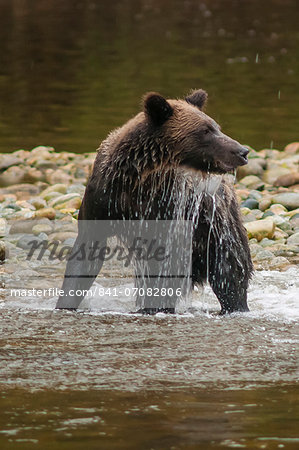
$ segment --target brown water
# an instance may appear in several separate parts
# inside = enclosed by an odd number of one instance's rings
[[[23,268],[21,264],[6,276],[6,288],[2,289],[0,303],[0,449],[97,449],[195,449],[200,448],[297,449],[299,445],[298,424],[298,319],[299,271],[293,268],[286,272],[257,272],[249,290],[249,305],[252,312],[222,317],[216,314],[220,307],[211,290],[195,292],[191,300],[180,313],[173,315],[159,314],[152,318],[129,313],[134,309],[134,299],[120,295],[116,297],[95,295],[85,300],[78,312],[54,311],[56,299],[51,291],[47,297],[13,295],[10,289],[34,287],[47,289],[61,285],[62,268],[55,264],[38,272]],[[112,279],[100,276],[95,286],[111,286]],[[130,286],[130,279],[124,278],[119,281],[119,287]]]
[[[202,388],[169,390],[166,385],[159,393],[147,390],[134,393],[118,391],[96,390],[87,392],[66,390],[62,392],[46,390],[36,393],[20,390],[1,392],[0,405],[5,412],[0,418],[0,425],[3,430],[0,436],[0,444],[2,449],[73,449],[147,449],[189,449],[239,448],[254,449],[298,449],[299,443],[298,433],[295,431],[298,424],[298,411],[295,404],[298,399],[298,387],[293,385],[271,384],[253,390],[235,389],[223,390],[208,385]]]
[[[1,340],[0,443],[1,449],[64,448],[146,449],[247,448],[280,448],[297,449],[299,444],[298,427],[298,342],[295,338],[295,323],[285,319],[277,320],[261,316],[240,315],[230,318],[222,318],[201,312],[191,316],[178,315],[174,316],[146,317],[115,314],[75,313],[18,309],[5,306],[1,311]]]
[[[224,131],[242,142],[257,148],[273,146],[279,148],[298,138],[299,69],[298,5],[296,0],[212,0],[201,1],[195,0],[135,0],[129,1],[49,0],[0,0],[0,151],[7,152],[20,148],[31,148],[39,144],[54,146],[58,151],[65,150],[80,152],[93,151],[112,128],[121,124],[138,111],[141,97],[146,91],[156,90],[170,97],[182,96],[194,87],[204,87],[210,94],[208,113],[221,123]]]
[[[174,316],[141,317],[129,314],[135,304],[130,298],[93,298],[85,303],[85,309],[76,313],[54,311],[56,298],[11,297],[0,288],[0,449],[208,449],[212,448],[299,449],[298,416],[298,322],[299,273],[293,270],[284,274],[264,272],[256,275],[249,292],[250,313],[221,318],[216,313],[220,306],[209,292],[195,294],[190,308]],[[208,89],[210,96],[208,112],[220,122],[225,132],[254,147],[274,146],[280,148],[292,140],[298,140],[298,26],[296,0],[249,1],[208,0],[204,1],[154,0],[125,1],[51,0],[0,0],[0,152],[46,144],[61,150],[80,152],[93,151],[109,130],[121,124],[138,110],[141,94],[154,89],[168,96],[181,96],[194,86]],[[5,280],[7,289],[29,287],[33,280],[39,288],[60,287],[62,268],[41,270],[21,265],[12,265]],[[107,286],[112,281],[103,278],[98,281]]]

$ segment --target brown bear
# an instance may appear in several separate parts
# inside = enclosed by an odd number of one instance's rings
[[[116,233],[111,226],[99,236],[82,224],[92,221],[123,220],[172,220],[179,217],[192,222],[192,285],[209,282],[220,303],[222,314],[238,311],[248,311],[247,300],[247,288],[253,269],[246,232],[242,224],[239,208],[232,183],[228,183],[226,174],[247,163],[248,149],[223,133],[217,123],[202,111],[207,99],[207,93],[201,89],[194,91],[183,100],[167,100],[157,93],[148,93],[144,98],[144,110],[120,128],[108,135],[99,148],[79,213],[78,236],[67,264],[64,282],[62,287],[64,294],[59,298],[56,309],[77,309],[85,293],[74,296],[68,295],[72,292],[88,290],[102,267],[103,258],[96,258],[88,262],[76,257],[83,242],[94,246],[97,239],[104,245],[108,237]],[[154,308],[145,300],[141,313],[154,313],[158,311],[174,312],[175,304],[164,308]],[[83,275],[88,265],[88,274]]]

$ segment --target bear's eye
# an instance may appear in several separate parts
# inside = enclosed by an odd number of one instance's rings
[[[210,129],[209,128],[205,128],[203,131],[203,132],[205,135],[209,133],[210,131]]]

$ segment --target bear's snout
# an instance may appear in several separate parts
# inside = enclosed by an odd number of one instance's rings
[[[249,150],[245,147],[241,147],[241,149],[239,151],[239,156],[243,159],[244,163],[239,165],[244,165],[248,163],[248,160],[247,155],[249,154]]]
[[[247,156],[249,152],[249,150],[245,147],[240,144],[236,141],[233,142],[237,145],[235,145],[230,148],[230,152],[233,157],[234,157],[234,161],[236,166],[240,166],[244,165],[248,163],[248,159]]]
[[[248,160],[247,155],[249,154],[249,150],[245,147],[241,147],[240,151],[239,149],[239,153],[240,157],[244,160],[244,165],[248,163]]]

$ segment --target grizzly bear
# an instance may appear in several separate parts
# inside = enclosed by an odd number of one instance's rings
[[[107,136],[99,148],[79,213],[78,236],[68,261],[62,289],[64,294],[59,298],[56,309],[76,309],[84,297],[84,293],[74,296],[69,295],[70,291],[75,292],[88,290],[102,267],[103,259],[97,258],[87,262],[82,258],[75,258],[83,241],[93,247],[96,240],[105,245],[107,238],[117,233],[110,225],[97,235],[82,223],[91,221],[152,220],[172,220],[179,217],[192,222],[192,266],[191,270],[192,286],[208,282],[220,302],[222,314],[248,310],[247,301],[247,288],[253,269],[246,232],[242,224],[239,208],[232,183],[227,180],[225,174],[234,172],[237,167],[247,163],[248,149],[223,133],[217,123],[202,110],[207,100],[207,93],[201,89],[194,91],[183,100],[167,100],[157,93],[148,93],[144,98],[144,110]],[[166,307],[154,307],[145,297],[140,313],[155,313],[159,311],[174,312],[175,304],[166,303]],[[88,267],[88,275],[83,275]]]

